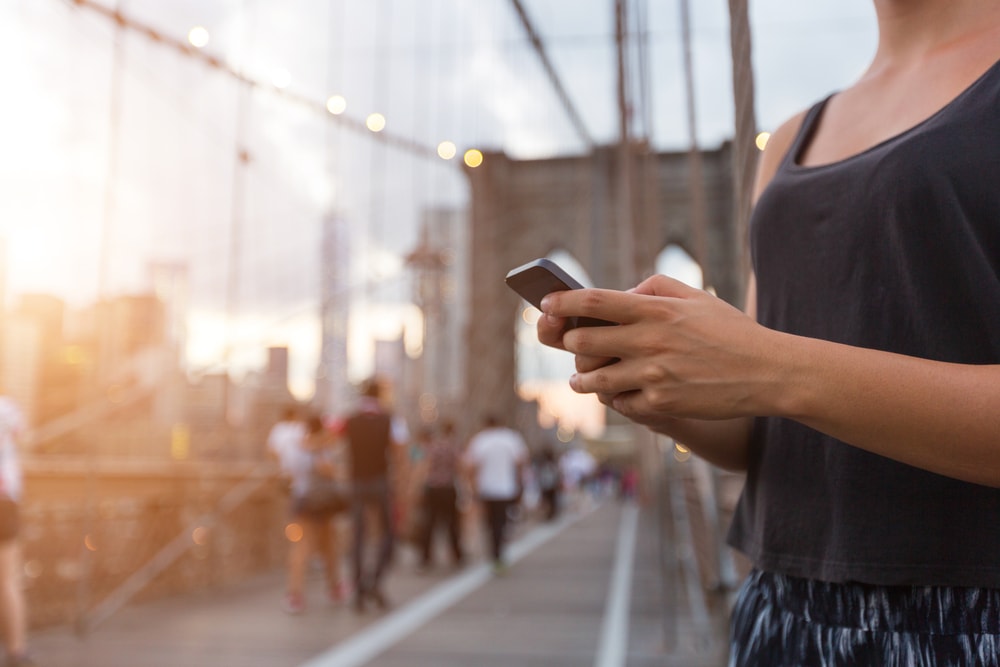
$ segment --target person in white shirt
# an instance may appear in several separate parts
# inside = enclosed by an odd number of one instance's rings
[[[299,410],[293,406],[289,406],[284,410],[281,420],[276,423],[269,432],[267,443],[268,449],[273,458],[278,462],[283,474],[288,475],[288,471],[292,466],[295,455],[305,435],[305,425],[299,417]]]
[[[296,407],[288,407],[281,420],[272,427],[267,442],[270,453],[279,463],[280,473],[288,485],[291,521],[302,530],[300,537],[290,545],[288,564],[288,584],[282,607],[290,614],[299,614],[307,608],[304,586],[309,559],[314,554],[319,556],[323,564],[329,600],[335,603],[343,601],[348,595],[348,588],[340,573],[340,547],[337,532],[330,522],[335,519],[331,511],[306,507],[305,497],[317,472],[322,477],[335,477],[337,473],[336,453],[320,418],[314,415],[303,422]]]
[[[521,476],[528,457],[528,449],[522,436],[515,430],[502,426],[496,416],[487,416],[483,429],[471,439],[464,461],[482,505],[490,539],[491,554],[495,572],[502,573],[507,569],[503,556],[508,508],[519,496],[521,489]]]

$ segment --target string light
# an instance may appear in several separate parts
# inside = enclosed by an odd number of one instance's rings
[[[328,98],[326,105],[327,110],[334,115],[339,115],[345,112],[347,105],[346,99],[340,95],[333,95]]]
[[[437,153],[439,157],[445,160],[450,160],[454,158],[457,153],[457,147],[453,142],[445,140],[438,144]]]
[[[290,72],[287,70],[279,68],[272,71],[271,78],[272,85],[279,90],[285,90],[291,83],[292,78]]]
[[[483,153],[477,149],[468,149],[464,155],[464,161],[467,166],[471,168],[477,168],[483,163],[484,159]]]
[[[366,126],[371,132],[376,133],[382,132],[386,126],[386,119],[381,113],[371,113],[366,120]]]
[[[209,32],[202,26],[195,26],[188,32],[188,42],[196,48],[203,48],[209,43],[210,37]]]

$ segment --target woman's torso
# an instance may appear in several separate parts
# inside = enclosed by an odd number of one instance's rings
[[[969,364],[1000,364],[1000,119],[1000,66],[999,62],[942,109],[903,132],[841,160],[813,167],[801,163],[828,101],[811,109],[770,185],[760,198],[751,223],[752,251],[757,283],[757,317],[765,326],[800,335],[920,357]],[[959,482],[864,452],[789,420],[770,418],[755,420],[747,482],[729,538],[761,567],[797,576],[835,581],[1000,586],[1000,534],[991,528],[1000,520],[1000,490]]]

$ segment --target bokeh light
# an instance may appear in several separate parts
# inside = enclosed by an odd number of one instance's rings
[[[755,143],[758,149],[762,151],[765,149],[768,142],[771,136],[770,132],[763,131],[763,132],[758,133],[755,139]]]
[[[204,526],[197,526],[192,532],[192,541],[198,545],[202,545],[207,544],[209,532],[208,528]]]
[[[288,70],[281,68],[277,68],[272,71],[271,76],[271,81],[274,86],[279,89],[286,89],[291,83],[292,78],[291,74]]]
[[[471,168],[477,168],[483,163],[484,157],[482,152],[477,149],[468,149],[464,155],[464,161],[467,166]]]
[[[303,530],[302,526],[296,523],[289,523],[285,529],[285,535],[288,540],[293,543],[298,542],[303,538]]]
[[[202,26],[195,26],[190,29],[187,37],[190,44],[199,49],[204,47],[210,42],[210,36],[208,30]]]
[[[457,147],[453,142],[445,140],[439,143],[437,149],[437,153],[440,158],[447,160],[454,158],[457,153]]]
[[[326,107],[329,112],[334,115],[339,115],[345,112],[347,107],[347,101],[342,95],[332,95],[327,99]]]
[[[373,132],[380,132],[385,129],[386,123],[385,117],[379,113],[371,113],[366,120],[366,127]]]

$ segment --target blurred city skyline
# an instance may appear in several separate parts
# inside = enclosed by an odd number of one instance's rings
[[[267,345],[289,346],[295,392],[306,395],[318,361],[321,223],[333,214],[351,229],[351,277],[344,289],[350,316],[350,371],[356,379],[370,370],[373,342],[422,327],[404,258],[418,243],[421,215],[428,210],[463,210],[469,197],[459,162],[465,149],[501,150],[516,158],[542,158],[585,152],[509,0],[329,2],[106,0],[100,3],[169,39],[193,44],[188,54],[68,0],[15,0],[0,7],[0,47],[10,98],[0,109],[0,236],[6,241],[6,302],[25,292],[51,293],[78,307],[103,296],[149,291],[149,264],[167,261],[185,266],[188,274],[187,363],[195,368],[218,364],[223,356],[242,369],[260,364]],[[857,78],[875,45],[869,2],[767,0],[751,4],[758,127],[768,131],[800,108]],[[523,1],[560,79],[595,144],[616,142],[613,3],[606,0]],[[644,16],[648,42],[648,115],[643,128],[658,151],[687,149],[678,4],[632,3]],[[719,3],[691,3],[699,144],[711,149],[731,137],[733,121],[727,7]],[[193,54],[209,54],[261,86],[252,89]],[[354,127],[379,112],[387,123],[381,135]],[[452,141],[457,155],[448,161],[425,152]],[[332,95],[342,116],[322,110]],[[387,135],[414,143],[416,149],[394,145]]]

